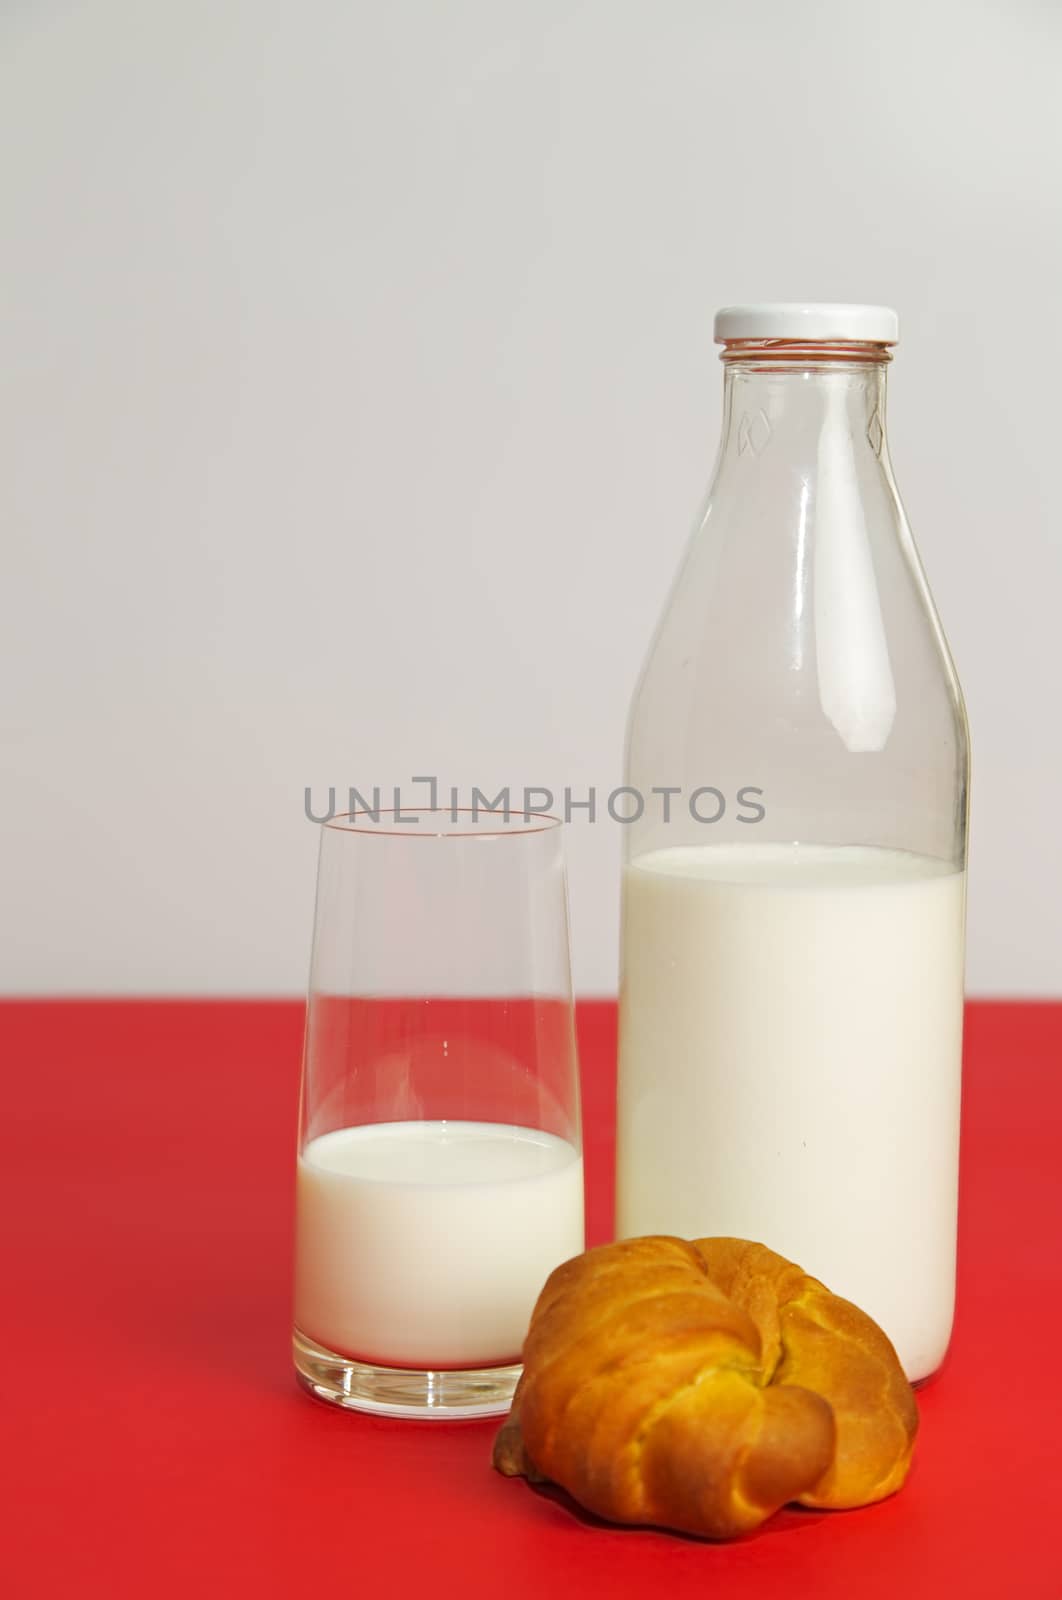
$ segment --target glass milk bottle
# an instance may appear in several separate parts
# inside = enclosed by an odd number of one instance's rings
[[[628,724],[627,781],[645,800],[640,817],[625,829],[617,1158],[617,1234],[735,1235],[765,1242],[865,1309],[890,1335],[912,1381],[936,1370],[949,1342],[954,1306],[969,741],[961,693],[892,475],[885,433],[885,377],[899,323],[887,307],[781,304],[726,308],[715,319],[725,372],[723,435],[713,483],[637,687]]]

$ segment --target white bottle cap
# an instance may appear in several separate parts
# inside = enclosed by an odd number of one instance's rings
[[[895,344],[899,336],[899,321],[896,311],[886,306],[851,304],[790,303],[763,303],[724,307],[716,313],[714,323],[714,341],[721,343],[731,340],[853,341]]]

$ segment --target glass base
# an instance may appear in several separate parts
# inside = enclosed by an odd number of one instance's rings
[[[446,1419],[495,1416],[507,1413],[522,1369],[520,1363],[463,1370],[422,1370],[386,1367],[350,1359],[321,1345],[294,1327],[292,1341],[293,1359],[298,1381],[313,1396],[337,1406],[385,1416]]]

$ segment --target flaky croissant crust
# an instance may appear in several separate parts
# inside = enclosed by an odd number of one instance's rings
[[[500,1472],[555,1481],[588,1509],[612,1521],[665,1526],[711,1538],[748,1532],[788,1501],[834,1509],[866,1505],[896,1491],[906,1478],[918,1422],[915,1399],[887,1336],[867,1315],[761,1244],[726,1238],[685,1241],[660,1235],[595,1248],[559,1267],[548,1280],[535,1307],[523,1354],[524,1368],[511,1413],[496,1439],[494,1461]]]

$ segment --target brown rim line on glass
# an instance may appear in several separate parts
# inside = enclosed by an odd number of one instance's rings
[[[812,340],[804,337],[761,339],[727,339],[718,357],[724,364],[739,365],[743,362],[754,362],[759,370],[767,370],[771,357],[785,366],[844,363],[870,365],[885,365],[893,360],[890,345],[882,341],[829,339]]]
[[[456,838],[491,838],[520,837],[549,831],[563,826],[563,819],[546,813],[511,811],[512,823],[496,828],[484,827],[462,828],[452,818],[463,816],[484,816],[488,821],[496,814],[486,808],[448,807],[413,807],[407,812],[400,807],[359,810],[335,815],[319,825],[336,831],[372,836],[431,839]],[[451,820],[451,826],[440,829],[419,829],[416,823],[410,822],[408,826],[389,828],[374,822],[360,826],[355,819],[374,816],[384,819],[390,817],[445,817]]]

